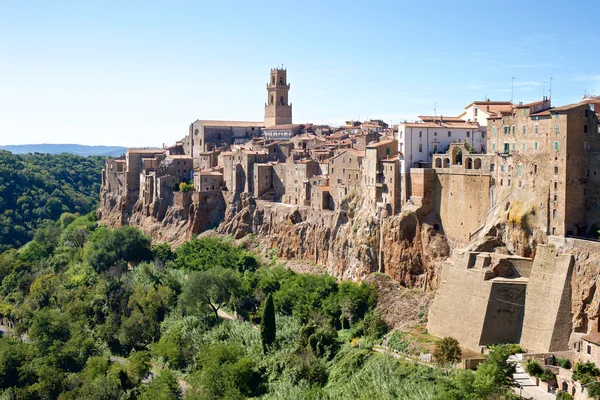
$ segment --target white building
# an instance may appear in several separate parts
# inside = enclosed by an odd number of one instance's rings
[[[398,129],[398,136],[400,151],[403,155],[400,168],[401,174],[407,172],[414,167],[424,167],[431,168],[432,155],[436,153],[445,153],[452,142],[466,142],[470,144],[474,152],[481,153],[486,153],[486,135],[477,122],[469,122],[457,117],[442,117],[420,116],[417,122],[399,124]]]

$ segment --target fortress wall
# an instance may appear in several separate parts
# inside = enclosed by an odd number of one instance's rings
[[[557,255],[556,251],[546,245],[538,245],[527,291],[527,299],[524,312],[523,330],[521,340],[521,345],[530,352],[543,352],[567,350],[569,338],[572,330],[571,297],[571,278],[573,263],[573,255]]]
[[[440,337],[450,336],[456,339],[464,346],[477,351],[480,349],[480,341],[489,300],[491,287],[490,281],[484,281],[484,271],[476,269],[467,269],[465,263],[460,263],[456,265],[451,262],[444,262],[441,281],[438,291],[429,311],[427,329],[432,335]]]
[[[463,243],[470,242],[470,233],[478,229],[485,221],[487,213],[490,208],[490,192],[491,178],[487,175],[474,175],[447,173],[436,173],[434,181],[434,209],[439,216],[445,233],[450,240]]]
[[[491,287],[488,305],[481,337],[480,345],[489,345],[501,343],[518,343],[520,339],[527,284],[525,282],[515,283],[511,283],[509,279],[502,282],[493,282]]]

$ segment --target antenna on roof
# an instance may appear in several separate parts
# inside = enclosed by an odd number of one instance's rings
[[[516,78],[517,77],[512,77],[511,80],[511,103],[513,103],[514,93],[514,81]]]
[[[550,77],[549,90],[549,98],[551,101],[552,87],[552,83],[553,77]]]

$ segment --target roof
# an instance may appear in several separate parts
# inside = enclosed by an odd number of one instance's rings
[[[223,176],[223,174],[219,172],[206,170],[199,171],[199,173],[202,176]]]
[[[545,116],[550,115],[554,112],[556,112],[567,111],[578,107],[583,106],[587,107],[587,104],[583,103],[574,103],[563,106],[551,108],[532,114],[530,115],[533,116]]]
[[[459,117],[436,116],[435,116],[419,116],[417,117],[425,122],[465,122],[464,120]]]
[[[465,105],[465,110],[473,105],[480,106],[484,106],[488,105],[492,106],[492,105],[496,106],[503,105],[512,105],[511,101],[496,101],[485,100],[481,101],[474,101],[466,106]]]
[[[417,123],[404,123],[403,126],[411,128],[438,128],[461,129],[476,129],[480,127],[479,122],[468,122],[464,120],[460,122],[448,122],[444,121],[443,123],[433,123],[429,122]]]
[[[328,192],[329,190],[329,186],[316,186],[313,188],[318,189],[324,192]]]
[[[595,343],[593,344],[600,345],[600,334],[599,332],[595,332],[593,333],[592,333],[582,336],[582,339],[588,342]]]
[[[382,146],[391,144],[394,141],[392,140],[385,140],[376,143],[370,144],[365,147],[370,148],[376,148]],[[435,125],[438,126],[440,125]]]
[[[265,128],[264,130],[290,130],[299,125],[289,124],[280,124],[278,125],[273,125]]]
[[[209,126],[230,127],[264,127],[264,122],[236,121],[212,120],[197,120],[193,123],[199,123],[204,126]]]
[[[149,154],[160,153],[164,153],[165,151],[164,149],[160,149],[154,148],[155,149],[149,148],[130,148],[126,150],[129,153]]]
[[[192,159],[193,157],[186,155],[170,155],[166,157],[168,158],[166,159]]]

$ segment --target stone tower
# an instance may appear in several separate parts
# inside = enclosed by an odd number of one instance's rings
[[[270,80],[267,85],[268,97],[268,101],[265,105],[265,117],[264,122],[266,128],[275,125],[292,124],[292,105],[288,101],[288,94],[291,86],[287,83],[287,70],[278,68],[270,70]]]

